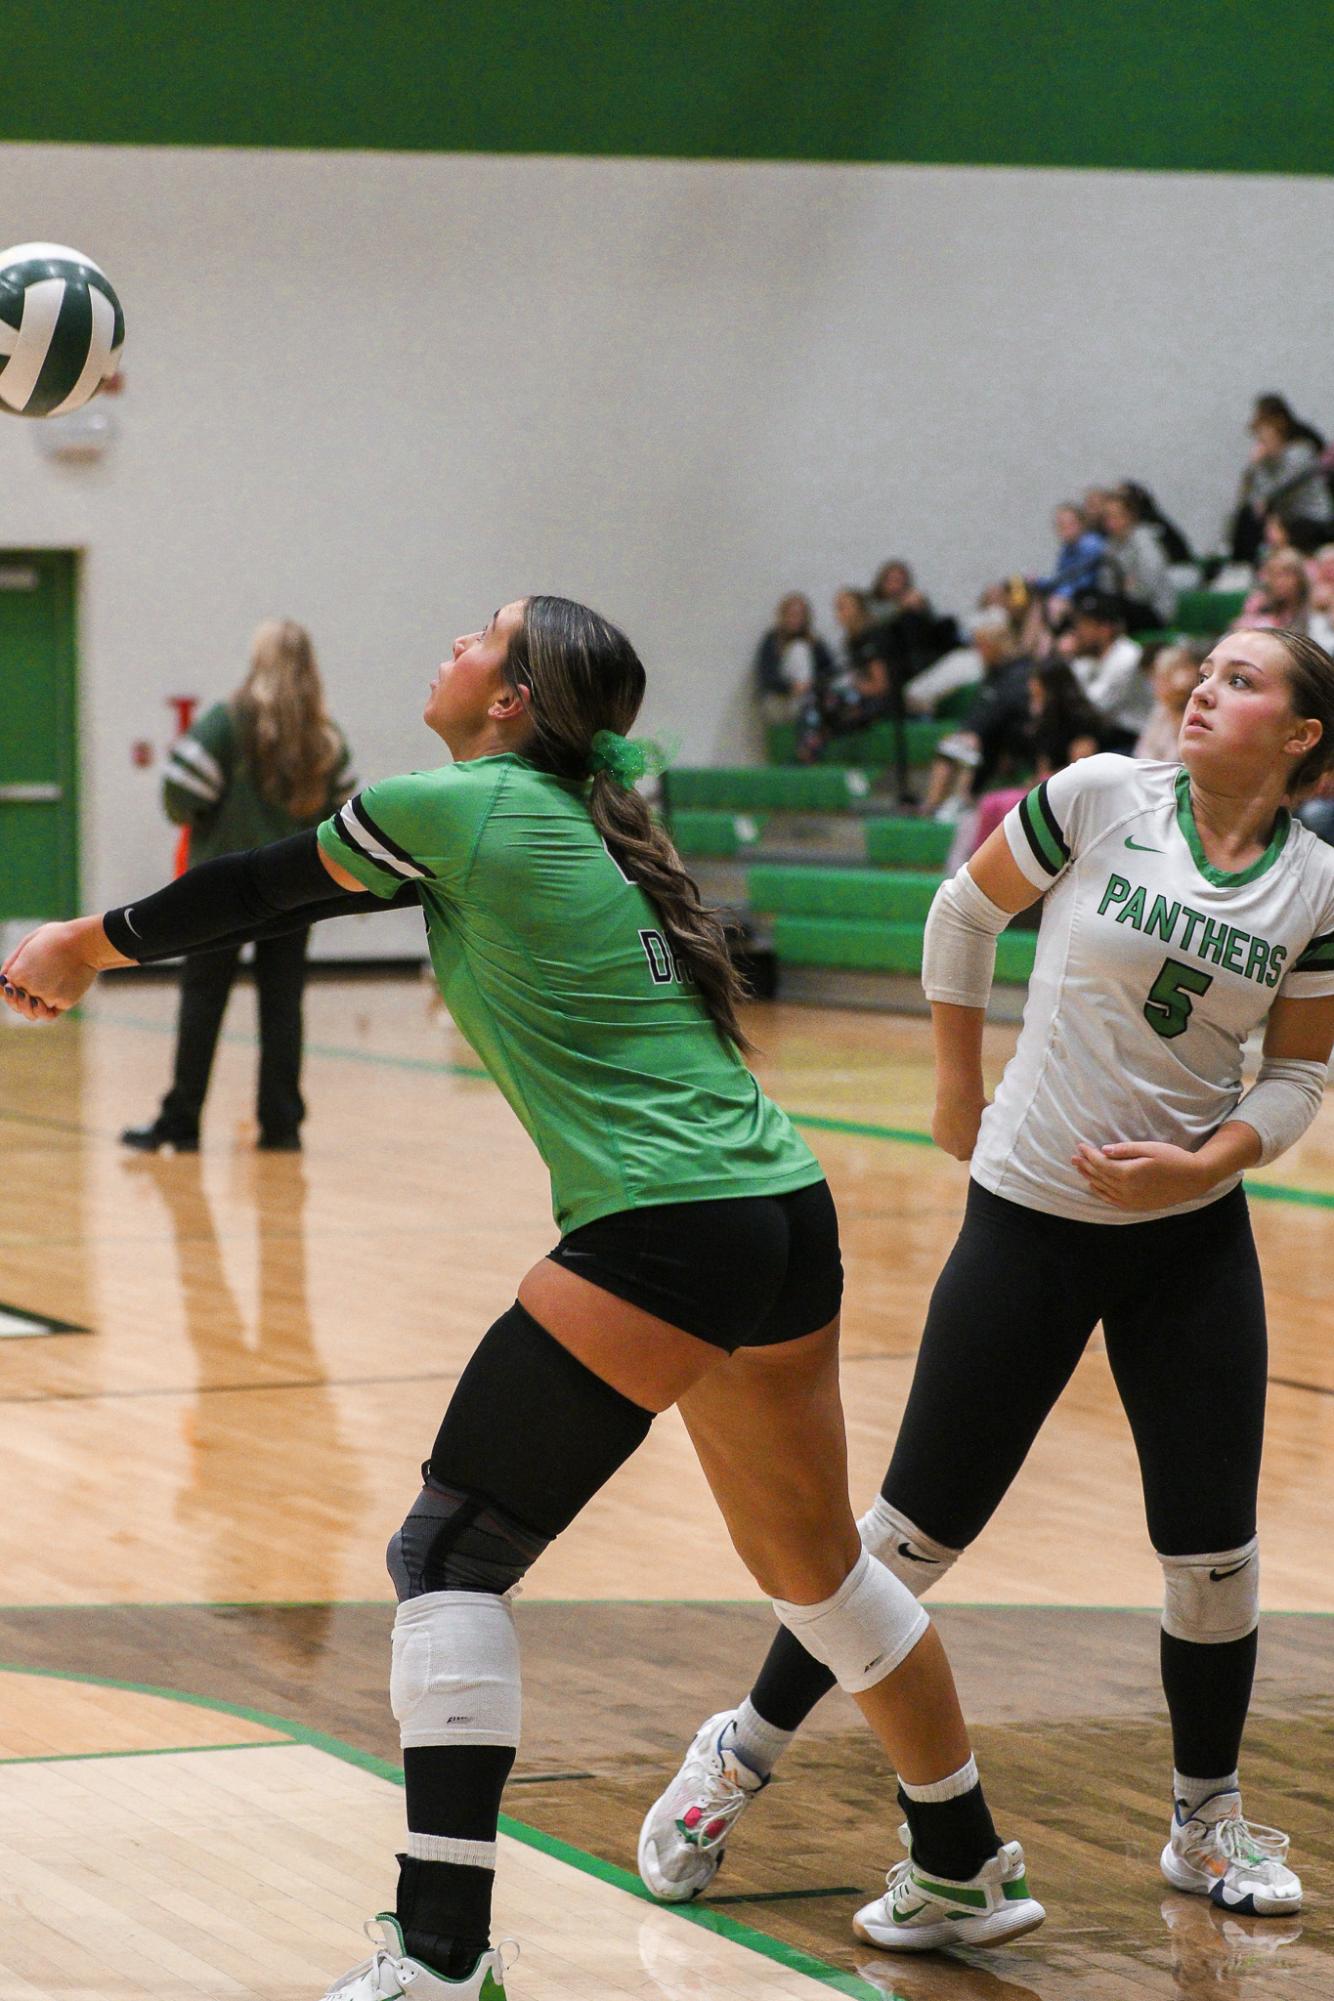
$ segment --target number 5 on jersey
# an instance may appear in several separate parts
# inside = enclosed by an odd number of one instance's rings
[[[1185,1032],[1193,1007],[1193,997],[1203,995],[1213,984],[1213,976],[1170,956],[1165,961],[1154,981],[1143,1009],[1144,1016],[1156,1033],[1167,1040]]]

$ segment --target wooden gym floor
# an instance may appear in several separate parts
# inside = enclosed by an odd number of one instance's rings
[[[151,1116],[169,1065],[174,992],[160,983],[106,983],[83,1018],[44,1029],[0,1025],[0,1444],[7,1475],[0,1567],[0,2001],[240,1997],[308,2001],[364,1950],[359,1921],[390,1896],[402,1811],[385,1685],[391,1598],[382,1558],[462,1361],[553,1235],[541,1165],[467,1048],[416,981],[318,982],[308,998],[307,1151],[299,1157],[254,1154],[252,997],[235,999],[198,1159],[140,1160],[117,1148],[118,1128]],[[770,1635],[772,1618],[730,1552],[672,1416],[533,1573],[520,1604],[528,1718],[499,1871],[498,1927],[521,1943],[512,2001],[850,1995],[923,2001],[1129,2001],[1129,1997],[1311,2001],[1334,1993],[1334,1835],[1327,1810],[1334,1689],[1334,1358],[1334,1102],[1302,1146],[1252,1184],[1272,1322],[1269,1438],[1262,1498],[1266,1624],[1246,1758],[1249,1811],[1291,1830],[1309,1901],[1292,1924],[1235,1921],[1165,1889],[1156,1869],[1170,1748],[1154,1680],[1158,1573],[1144,1534],[1130,1442],[1096,1341],[998,1518],[952,1573],[940,1614],[1003,1832],[1023,1838],[1049,1924],[1010,1951],[901,1962],[854,1945],[847,1918],[898,1854],[891,1775],[842,1696],[825,1703],[731,1849],[715,1898],[682,1915],[632,1895],[637,1820],[701,1716],[741,1694]],[[926,1295],[958,1222],[965,1172],[922,1144],[931,1087],[923,1024],[782,1008],[755,1011],[765,1084],[801,1118],[838,1194],[849,1272],[845,1380],[856,1504],[875,1491],[907,1390]],[[997,1063],[1014,1032],[993,1031]]]

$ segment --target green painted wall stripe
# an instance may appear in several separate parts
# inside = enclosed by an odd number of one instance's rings
[[[499,1830],[512,1838],[682,1920],[749,1949],[857,2001],[884,2001],[884,1991],[719,1912],[696,1906],[658,1904],[635,1874],[502,1814]],[[322,1732],[258,1709],[173,1689],[94,1675],[0,1662],[0,1672],[116,1689],[176,1701],[193,1707],[243,1718],[261,1727],[284,1733],[291,1742],[307,1745],[402,1787],[403,1769]]]
[[[209,9],[189,0],[126,0],[113,10],[78,0],[8,9],[0,90],[0,139],[135,144],[1065,167],[1326,174],[1334,163],[1327,96],[1329,16],[1321,0],[1291,0],[1279,17],[1255,0],[1120,0],[1032,0],[1021,10],[996,0],[747,0],[745,7],[694,0],[493,0],[481,8],[430,0],[320,0],[235,0]]]
[[[490,1081],[484,1067],[327,1044],[307,1044],[307,1054],[330,1059],[482,1081]],[[930,1134],[921,1130],[800,1112],[785,1106],[793,1123],[804,1130],[828,1132],[906,1145],[933,1147]],[[1334,1209],[1334,1192],[1299,1188],[1247,1178],[1246,1187],[1248,1198],[1314,1207]],[[78,1012],[111,1026],[156,1034],[175,1034],[174,1024],[141,1017],[102,1015],[85,1007]],[[254,1046],[258,1038],[252,1033],[227,1032],[222,1040]]]

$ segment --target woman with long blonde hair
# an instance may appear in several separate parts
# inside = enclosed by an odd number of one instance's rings
[[[269,619],[254,634],[246,677],[230,699],[211,706],[173,746],[164,773],[164,807],[173,822],[189,829],[191,864],[256,847],[311,828],[349,796],[355,785],[347,743],[328,713],[313,644],[306,629],[290,619]],[[253,952],[261,1036],[257,1100],[260,1149],[298,1151],[305,1107],[299,1087],[307,930],[257,941]],[[138,1151],[195,1151],[218,1036],[240,959],[239,944],[189,957],[184,961],[173,1082],[153,1122],[122,1132],[122,1143]]]

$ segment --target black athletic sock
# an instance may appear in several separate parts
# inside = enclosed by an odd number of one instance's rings
[[[1162,1681],[1172,1726],[1174,1764],[1179,1772],[1202,1776],[1233,1772],[1238,1764],[1240,1746],[1250,1702],[1258,1649],[1257,1629],[1238,1641],[1211,1644],[1183,1641],[1163,1631],[1159,1637]]]
[[[980,1782],[963,1793],[943,1801],[912,1800],[900,1785],[897,1797],[910,1827],[913,1862],[926,1873],[957,1882],[970,1880],[1001,1847]]]
[[[796,1731],[817,1704],[837,1683],[834,1674],[807,1652],[786,1628],[781,1628],[772,1643],[750,1695],[751,1703],[762,1718],[776,1729]]]
[[[491,1868],[402,1855],[396,1909],[408,1952],[448,1979],[465,1979],[488,1946],[494,1872]],[[408,1827],[412,1833],[465,1841],[495,1842],[502,1791],[516,1757],[513,1747],[439,1745],[403,1749]]]

